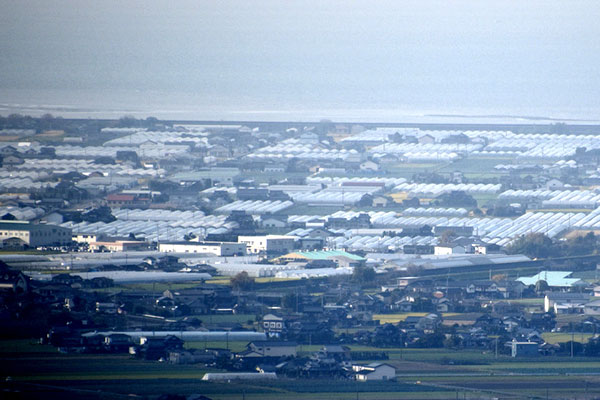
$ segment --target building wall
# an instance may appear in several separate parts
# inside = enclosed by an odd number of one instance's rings
[[[255,254],[266,252],[267,253],[287,253],[293,251],[295,242],[294,238],[276,237],[272,237],[266,236],[238,236],[238,242],[247,244],[248,248],[248,253]]]
[[[360,381],[385,380],[395,379],[395,369],[390,366],[384,365],[374,369],[371,368],[362,370],[357,374],[356,379]]]
[[[238,236],[238,243],[244,243],[247,245],[247,249],[248,253],[252,254],[256,254],[262,252],[266,252],[267,247],[267,243],[266,236]]]
[[[279,357],[296,356],[296,346],[271,346],[267,345],[253,346],[253,350],[260,354],[264,355],[266,357]]]
[[[539,354],[538,350],[539,346],[537,343],[533,343],[513,342],[512,345],[512,357],[527,357],[538,356]]]
[[[437,255],[445,255],[458,254],[462,254],[466,253],[464,247],[460,246],[453,247],[439,246],[435,246],[434,249],[434,254]]]
[[[138,251],[147,249],[147,243],[138,241],[117,241],[113,242],[94,242],[90,243],[90,250],[99,250],[103,246],[109,251],[113,252],[128,251]]]
[[[586,305],[584,309],[584,313],[587,315],[600,315],[600,305]]]
[[[242,243],[217,243],[213,244],[191,243],[159,243],[159,251],[162,252],[191,253],[204,253],[213,254],[219,256],[232,256],[242,254],[242,255],[246,254],[246,246]]]
[[[294,239],[273,239],[267,238],[267,247],[266,249],[267,253],[286,253],[290,252],[294,250]]]
[[[86,243],[90,244],[98,241],[99,237],[95,234],[85,233],[79,233],[77,234],[73,234],[72,236],[72,240],[79,243]]]
[[[70,243],[72,239],[71,229],[60,227],[55,225],[35,224],[21,224],[15,223],[15,227],[5,226],[0,231],[0,242],[14,237],[20,239],[28,245],[32,247],[57,244],[60,245],[64,245]]]

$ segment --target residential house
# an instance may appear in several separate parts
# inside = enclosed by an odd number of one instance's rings
[[[381,208],[385,208],[390,202],[391,201],[387,198],[383,196],[376,196],[373,198],[372,205],[374,207]]]
[[[478,295],[495,296],[498,292],[498,286],[496,282],[491,280],[475,280],[477,281],[472,281],[467,284],[466,289],[466,293],[473,295],[473,294]]]
[[[600,315],[600,300],[596,300],[584,304],[584,313],[587,315]]]
[[[246,351],[238,354],[242,358],[255,358],[262,357],[260,358],[269,357],[277,358],[288,357],[294,357],[297,355],[295,342],[281,341],[256,341],[248,344]]]
[[[105,337],[104,340],[104,345],[106,349],[110,352],[117,353],[128,352],[129,348],[132,343],[131,337],[127,335],[123,334],[112,334]]]
[[[130,354],[140,357],[146,360],[153,360],[166,359],[169,357],[169,353],[173,351],[179,351],[183,350],[184,341],[176,336],[168,335],[168,336],[159,338],[147,337],[141,337],[139,346],[131,346],[129,350]]]
[[[11,291],[14,293],[23,293],[28,291],[29,287],[29,278],[20,271],[15,270],[11,269],[4,263],[0,262],[0,293],[6,290]]]
[[[351,358],[351,351],[350,347],[341,345],[324,345],[320,351],[324,353],[333,358],[337,361],[349,361]]]
[[[329,217],[325,226],[329,229],[353,229],[370,228],[372,227],[371,220],[370,216],[366,213],[362,213],[357,216],[349,219],[341,217]]]
[[[430,134],[425,134],[418,137],[418,143],[421,144],[432,144],[436,142],[435,137]]]
[[[24,159],[15,155],[9,155],[4,157],[2,160],[2,165],[5,166],[11,166],[20,165],[24,163]]]
[[[545,295],[544,300],[544,311],[549,313],[552,309],[556,314],[569,313],[580,313],[584,311],[584,304],[589,303],[589,295],[581,293],[573,293],[553,292]]]
[[[111,194],[106,197],[106,204],[110,207],[131,207],[146,206],[150,204],[150,199],[145,197],[139,197],[133,194]]]
[[[283,215],[282,216],[276,215],[263,215],[261,219],[261,226],[264,228],[285,228],[287,225],[287,216]]]
[[[0,155],[5,157],[8,156],[14,155],[18,153],[17,149],[11,145],[6,145],[8,146],[1,147],[0,150]]]

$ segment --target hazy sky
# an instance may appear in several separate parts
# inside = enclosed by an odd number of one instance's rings
[[[360,1],[292,0],[234,1],[82,0],[60,1],[0,0],[0,103],[41,104],[140,110],[174,110],[185,106],[201,109],[218,119],[233,112],[274,112],[284,110],[354,110],[367,113],[373,109],[410,110],[444,113],[458,112],[556,115],[600,118],[600,4],[599,0],[577,1],[450,1]]]

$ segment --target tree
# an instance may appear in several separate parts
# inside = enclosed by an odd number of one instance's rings
[[[198,237],[192,232],[191,232],[185,235],[184,236],[184,240],[186,241],[190,241]]]
[[[291,293],[286,293],[282,298],[282,307],[289,310],[293,310],[296,308],[297,300],[297,294]]]
[[[139,126],[139,122],[135,117],[131,116],[126,115],[126,116],[121,117],[118,122],[118,126],[121,127],[135,127]]]
[[[84,213],[81,216],[84,221],[92,223],[99,222],[109,223],[115,221],[116,219],[112,213],[111,207],[106,206],[102,206]]]
[[[584,344],[584,351],[585,355],[591,357],[595,357],[600,355],[600,339],[596,338],[590,338],[586,344]]]
[[[565,256],[577,256],[582,255],[593,254],[597,253],[598,249],[598,241],[596,237],[593,232],[590,232],[584,236],[578,236],[574,238],[567,240],[564,247]]]
[[[440,237],[440,242],[443,244],[448,244],[452,242],[457,237],[456,233],[452,230],[445,230]]]
[[[444,347],[447,348],[455,349],[461,346],[462,342],[461,338],[457,335],[456,334],[452,334],[452,335],[445,339],[443,343]]]
[[[358,205],[362,207],[368,207],[372,206],[373,202],[373,196],[369,194],[365,194],[359,201]]]
[[[233,276],[230,281],[234,290],[246,290],[250,289],[254,286],[255,282],[254,278],[250,277],[246,271],[243,271]]]
[[[550,286],[548,284],[545,280],[538,280],[536,283],[535,288],[535,292],[538,294],[542,294],[549,290],[550,290]]]
[[[406,271],[409,276],[418,276],[424,271],[424,267],[422,265],[418,265],[411,263],[409,263],[405,265]]]
[[[430,299],[422,297],[417,297],[413,303],[412,307],[415,312],[430,312],[434,311],[434,307],[432,302]]]
[[[358,266],[354,268],[352,276],[352,280],[356,282],[371,282],[375,279],[376,275],[376,274],[375,270],[371,267],[364,267]]]
[[[443,194],[437,198],[436,204],[446,207],[460,207],[477,208],[477,201],[470,195],[463,191],[451,191],[453,192]]]
[[[430,334],[426,334],[419,338],[416,343],[418,347],[425,348],[440,348],[444,346],[445,335],[442,333],[437,331]]]
[[[512,254],[523,254],[529,257],[537,258],[544,257],[551,257],[557,255],[559,251],[550,238],[542,233],[532,233],[521,236],[506,248],[507,253]]]

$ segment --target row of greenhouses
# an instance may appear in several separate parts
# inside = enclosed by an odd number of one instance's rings
[[[276,213],[284,210],[292,206],[294,202],[288,201],[282,201],[278,200],[274,201],[248,200],[246,201],[238,200],[220,207],[214,211],[218,213],[229,213],[233,211],[243,211],[249,214],[257,214]]]

